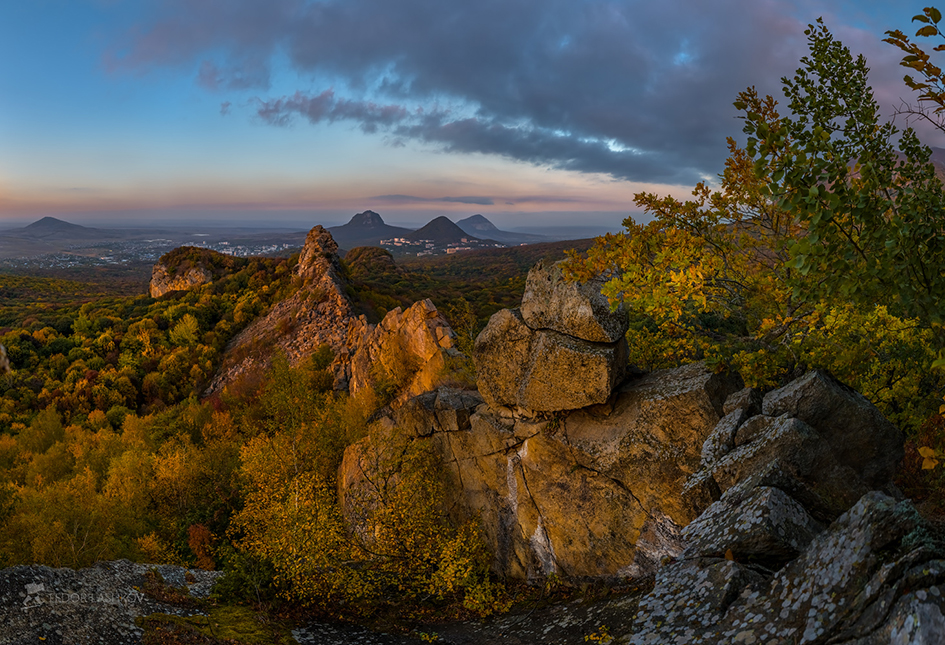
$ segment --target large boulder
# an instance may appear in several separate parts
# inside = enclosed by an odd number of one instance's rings
[[[608,299],[601,292],[604,282],[603,278],[586,282],[565,281],[562,270],[562,262],[554,264],[541,261],[529,271],[521,304],[521,315],[527,325],[534,330],[546,329],[591,342],[610,343],[618,341],[626,334],[628,327],[628,317],[622,305],[612,311]]]
[[[859,393],[819,370],[814,370],[783,387],[768,393],[764,398],[762,412],[768,416],[788,415],[800,419],[818,431],[828,442],[839,461],[853,468],[869,486],[879,489],[889,482],[904,454],[902,432],[886,419],[875,406]]]
[[[474,357],[476,361],[479,391],[492,407],[515,407],[544,412],[576,409],[606,402],[612,391],[625,374],[627,353],[626,340],[613,343],[594,343],[549,330],[535,330],[526,325],[519,310],[506,309],[495,314],[476,340]]]
[[[475,342],[473,357],[476,365],[479,391],[492,408],[511,408],[526,413],[573,410],[606,402],[614,389],[625,377],[628,352],[625,336],[628,326],[626,312],[620,308],[612,312],[606,297],[601,294],[602,280],[581,283],[564,280],[560,264],[539,263],[529,272],[521,309],[503,310],[494,314]]]
[[[540,419],[516,416],[513,410],[492,408],[470,392],[444,388],[409,399],[393,414],[388,427],[435,452],[444,466],[450,497],[446,505],[457,521],[479,516],[488,543],[495,556],[494,569],[504,577],[526,579],[554,573],[573,580],[642,577],[654,573],[661,559],[680,554],[679,530],[694,517],[682,501],[683,482],[699,468],[702,444],[719,421],[724,400],[742,386],[738,376],[712,373],[700,363],[635,378],[618,389],[609,403]],[[366,499],[359,493],[376,481],[394,481],[393,476],[377,473],[370,457],[383,448],[362,443],[346,452],[340,483],[344,500]],[[350,519],[361,517],[356,504],[345,511]]]

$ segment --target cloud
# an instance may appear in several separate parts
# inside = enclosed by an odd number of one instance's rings
[[[336,98],[334,91],[330,88],[314,96],[297,92],[293,96],[270,100],[257,100],[257,115],[270,125],[285,126],[289,124],[293,115],[298,114],[305,117],[313,124],[323,121],[353,120],[359,123],[362,130],[369,133],[376,132],[380,126],[388,127],[406,120],[410,115],[405,107],[397,105],[378,105],[373,102]]]
[[[191,66],[201,87],[223,93],[252,93],[256,114],[264,123],[285,127],[300,118],[313,123],[349,121],[368,133],[380,133],[389,145],[426,145],[449,153],[498,155],[533,164],[636,181],[689,184],[721,171],[726,136],[741,133],[732,102],[739,91],[752,84],[762,92],[780,96],[779,77],[792,74],[805,50],[804,23],[841,7],[839,0],[818,3],[809,19],[799,20],[793,15],[812,8],[799,0],[795,4],[773,0],[721,0],[707,4],[681,0],[482,0],[462,3],[419,0],[153,0],[149,17],[113,48],[107,60],[113,69],[143,70],[153,66]],[[887,57],[879,77],[898,81],[897,56],[873,34],[847,27],[841,35],[865,47],[872,64],[874,55]],[[298,79],[297,91],[270,93],[276,67]]]

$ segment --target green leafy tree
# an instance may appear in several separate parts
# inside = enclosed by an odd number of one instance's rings
[[[928,374],[943,335],[938,316],[945,279],[941,274],[943,193],[928,162],[929,150],[920,145],[911,130],[903,133],[896,150],[896,128],[881,121],[868,84],[865,60],[853,56],[821,25],[808,28],[810,52],[793,78],[783,80],[788,106],[779,110],[776,101],[748,89],[736,98],[750,136],[745,151],[729,140],[730,154],[717,191],[700,183],[688,201],[642,193],[634,201],[654,217],[647,225],[625,220],[626,234],[600,237],[584,258],[575,255],[569,271],[579,279],[601,274],[612,276],[603,291],[614,301],[624,301],[633,315],[629,334],[632,362],[650,370],[704,358],[739,370],[751,386],[771,387],[809,368],[825,368],[869,397],[903,427],[917,428],[933,411],[941,377]]]
[[[900,133],[894,125],[883,121],[868,81],[868,68],[863,56],[854,57],[820,21],[806,30],[810,52],[792,79],[781,79],[789,113],[775,120],[768,119],[753,103],[742,98],[735,105],[744,111],[745,131],[749,136],[747,149],[760,173],[769,173],[768,191],[781,207],[798,217],[806,232],[789,243],[790,265],[802,276],[813,275],[815,279],[795,282],[796,292],[809,299],[837,297],[864,305],[887,303],[895,314],[914,318],[941,329],[945,305],[945,234],[945,194],[929,160],[932,150],[921,144],[911,127]]]

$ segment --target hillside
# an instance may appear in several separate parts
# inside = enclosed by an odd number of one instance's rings
[[[403,237],[411,233],[411,229],[388,225],[383,220],[379,213],[368,210],[354,215],[348,223],[340,226],[331,227],[327,229],[332,235],[339,247],[346,250],[362,246],[379,246],[381,240],[397,237]]]
[[[99,239],[110,236],[109,232],[94,228],[74,224],[52,217],[47,216],[20,229],[11,229],[5,232],[6,235],[28,237],[36,239],[49,239],[80,240]]]
[[[429,222],[423,227],[404,236],[407,240],[416,241],[429,240],[438,245],[444,245],[461,242],[477,240],[477,238],[471,236],[446,217],[440,216]]]
[[[500,230],[488,219],[481,214],[477,214],[458,221],[456,225],[467,233],[482,239],[490,239],[507,244],[531,244],[552,241],[548,236],[524,233],[520,233]]]

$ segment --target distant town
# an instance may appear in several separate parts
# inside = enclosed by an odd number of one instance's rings
[[[22,228],[0,231],[0,269],[26,270],[37,269],[62,269],[155,263],[162,255],[180,246],[195,246],[239,257],[262,256],[288,256],[303,247],[308,230],[212,229],[181,228],[129,229],[101,229],[82,226],[51,217],[45,217]],[[343,252],[361,246],[380,246],[396,257],[445,255],[474,250],[501,248],[568,238],[502,231],[481,215],[474,215],[454,223],[444,216],[436,217],[420,229],[414,230],[386,224],[378,213],[369,210],[354,215],[347,224],[327,228]]]
[[[380,247],[403,254],[415,252],[418,257],[442,254],[451,254],[462,251],[489,248],[503,248],[507,245],[489,240],[481,240],[470,237],[463,237],[457,242],[449,242],[445,244],[438,244],[436,240],[428,239],[413,240],[401,237],[380,240]]]
[[[64,250],[53,253],[22,257],[0,259],[0,268],[27,269],[48,269],[105,266],[145,262],[154,263],[165,253],[184,244],[191,246],[210,249],[223,253],[241,257],[287,255],[302,247],[299,243],[236,243],[225,240],[210,242],[200,240],[182,242],[175,239],[128,240],[88,245],[74,245]]]

